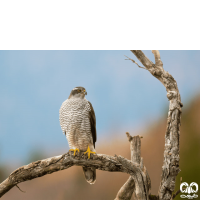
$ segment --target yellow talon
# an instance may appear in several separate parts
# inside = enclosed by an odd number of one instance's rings
[[[68,151],[74,151],[74,157],[76,153],[76,151],[80,152],[79,149],[75,148],[77,149],[71,149]]]
[[[90,154],[93,153],[91,154],[96,154],[96,152],[92,152],[89,147],[88,145],[88,148],[86,152],[84,152],[84,154],[88,153],[88,159],[90,159]]]

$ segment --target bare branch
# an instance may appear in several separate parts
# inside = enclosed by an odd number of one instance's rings
[[[174,194],[173,194],[172,198],[174,199],[181,191],[179,190]]]
[[[127,131],[126,134],[130,143],[131,157],[131,161],[134,163],[138,163],[140,167],[144,174],[142,178],[144,179],[138,183],[138,180],[135,179],[135,177],[129,177],[129,178],[126,182],[121,188],[118,193],[115,199],[116,200],[130,200],[132,196],[133,192],[135,193],[136,199],[149,200],[149,194],[148,194],[150,187],[150,179],[145,167],[143,165],[143,160],[141,157],[141,136],[136,136],[132,137]],[[142,195],[137,195],[140,194]]]
[[[137,136],[132,137],[131,144],[130,143],[131,154],[131,158],[132,162],[135,162],[139,164],[141,163],[141,139],[139,135]]]
[[[115,157],[107,155],[101,154],[91,155],[91,159],[86,159],[86,155],[82,152],[74,157],[73,152],[69,152],[65,154],[42,160],[37,161],[21,167],[16,170],[12,173],[10,175],[7,179],[0,184],[0,198],[13,187],[22,182],[46,175],[46,174],[50,174],[54,172],[66,169],[75,165],[85,167],[92,167],[101,170],[113,172],[120,172],[127,173],[136,180],[137,180],[137,184],[141,184],[144,174],[140,168],[139,164],[132,162],[121,156],[115,156]],[[139,193],[136,195],[140,195]],[[142,198],[137,198],[140,199]]]
[[[21,190],[19,186],[17,184],[16,186],[21,192],[26,193],[25,191]]]
[[[124,59],[126,60],[130,60],[138,66],[140,68],[144,68],[142,69],[148,70],[146,68],[142,67],[134,60],[125,55],[123,55],[129,59]]]
[[[135,188],[135,184],[134,179],[130,176],[123,186],[122,186],[118,192],[116,197],[115,200],[130,200],[133,194]]]
[[[131,50],[131,51],[138,59],[144,66],[147,70],[155,65],[154,64],[154,63],[147,58],[144,53],[140,50]]]
[[[153,53],[155,58],[155,62],[156,66],[160,66],[163,67],[163,64],[160,58],[160,54],[158,50],[152,50],[152,54]]]
[[[179,155],[180,133],[181,111],[182,104],[177,84],[174,78],[167,72],[163,69],[163,65],[160,59],[160,55],[159,51],[155,50],[151,51],[154,55],[155,59],[155,65],[146,57],[142,51],[138,50],[130,50],[137,57],[150,73],[160,81],[165,87],[167,91],[167,97],[169,101],[169,109],[167,123],[167,127],[165,135],[165,143],[164,158],[162,170],[162,176],[159,190],[158,195],[159,193],[159,199],[166,200],[170,200],[175,187],[175,181],[176,177],[180,170],[179,167],[179,161],[180,157]]]

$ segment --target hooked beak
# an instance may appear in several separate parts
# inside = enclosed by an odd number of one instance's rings
[[[86,89],[85,91],[84,89],[84,94],[87,95]]]

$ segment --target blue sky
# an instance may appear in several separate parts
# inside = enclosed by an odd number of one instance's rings
[[[130,61],[125,60],[124,54],[138,61],[130,51],[0,51],[0,149],[0,158],[1,162],[8,162],[13,159],[18,160],[22,160],[26,158],[31,149],[44,148],[48,151],[53,148],[62,148],[68,150],[68,145],[67,141],[62,133],[59,123],[59,109],[63,101],[68,98],[70,91],[77,86],[82,86],[86,88],[88,94],[86,97],[92,104],[96,113],[97,123],[97,143],[110,135],[113,129],[121,133],[124,138],[124,132],[131,131],[145,127],[151,122],[162,116],[167,107],[168,103],[164,86],[147,71],[139,68]],[[182,98],[183,104],[187,103],[192,97],[199,93],[200,87],[200,70],[199,65],[200,51],[160,51],[165,70],[169,72],[176,79]],[[154,62],[153,54],[149,51],[143,52]]]

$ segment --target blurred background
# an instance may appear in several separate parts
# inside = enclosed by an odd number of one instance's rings
[[[66,153],[69,149],[67,141],[61,130],[59,123],[59,109],[63,101],[67,99],[72,89],[77,86],[84,86],[89,94],[85,97],[93,104],[97,120],[97,137],[96,152],[112,155],[117,154],[130,159],[129,143],[124,133],[128,131],[132,135],[142,135],[142,156],[150,176],[152,184],[151,194],[157,194],[159,186],[163,160],[164,140],[168,107],[168,100],[166,96],[166,91],[163,85],[147,71],[138,67],[126,58],[124,54],[140,63],[130,51],[0,51],[0,179],[1,183],[13,171],[19,167],[34,161]],[[180,185],[180,177],[187,183],[195,182],[200,185],[200,77],[200,69],[199,65],[200,51],[160,51],[164,68],[176,79],[182,99],[183,107],[181,131],[180,159],[180,172],[176,181],[176,191]],[[127,174],[97,171],[97,180],[94,185],[90,185],[85,181],[81,167],[72,167],[72,168],[19,184],[20,188],[27,193],[22,193],[15,187],[2,197],[2,200],[44,200],[62,200],[66,199],[78,200],[82,199],[107,200],[114,199],[118,191],[128,178]],[[147,57],[154,62],[153,54],[149,51],[144,51]],[[180,195],[175,199],[180,199]]]

